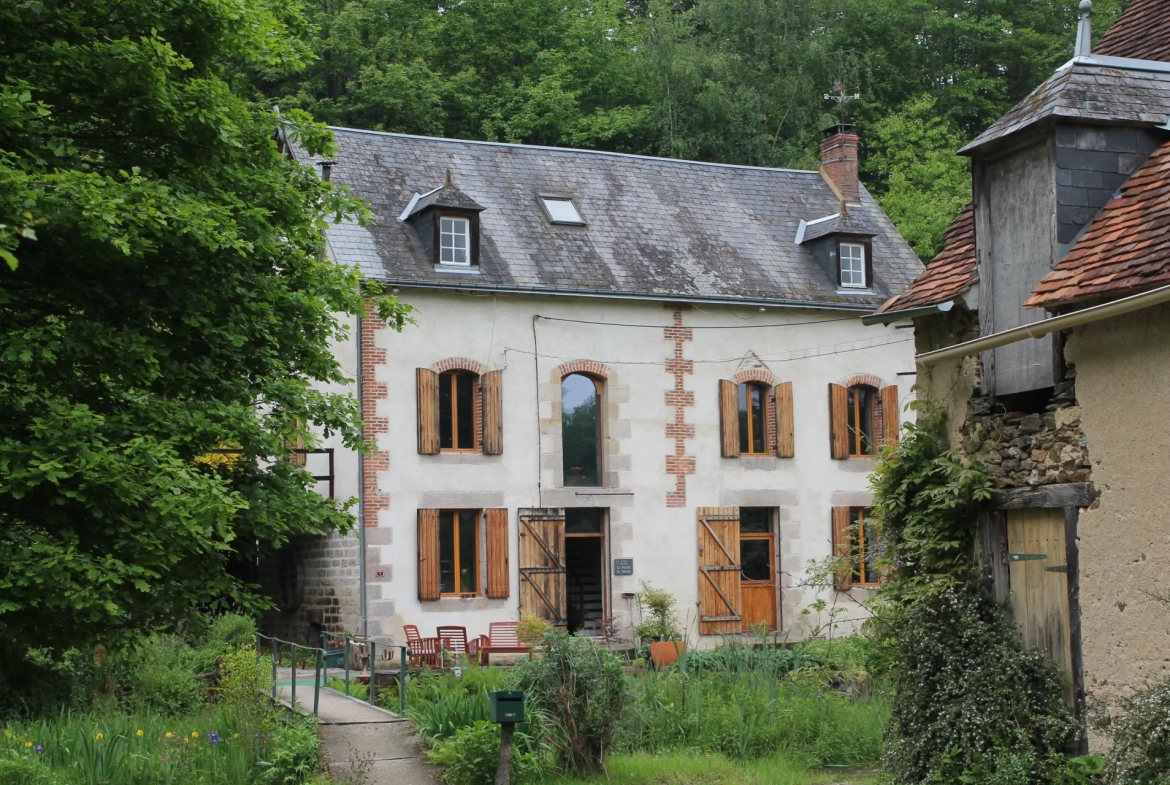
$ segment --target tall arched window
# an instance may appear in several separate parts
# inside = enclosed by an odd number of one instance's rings
[[[849,456],[871,456],[876,454],[875,429],[875,416],[879,399],[878,390],[870,385],[860,384],[848,387]]]
[[[577,372],[562,378],[562,445],[564,486],[600,487],[602,483],[601,417],[602,390],[601,383],[592,377]]]
[[[471,451],[477,448],[475,421],[475,388],[478,378],[476,374],[464,371],[448,371],[439,375],[439,445],[441,450],[462,451]]]
[[[752,382],[740,384],[738,389],[740,455],[762,455],[768,453],[767,436],[767,389],[763,384]]]

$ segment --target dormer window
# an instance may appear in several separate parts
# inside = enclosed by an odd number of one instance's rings
[[[440,264],[466,266],[471,265],[470,221],[466,218],[439,216],[440,251],[439,260]]]
[[[864,289],[870,288],[870,247],[868,242],[848,241],[843,240],[838,243],[838,258],[839,270],[838,285],[843,288]]]
[[[554,224],[575,225],[586,225],[571,199],[563,196],[547,195],[541,194],[539,200],[550,222]]]

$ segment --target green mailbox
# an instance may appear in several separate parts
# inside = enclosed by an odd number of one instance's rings
[[[519,723],[525,721],[524,706],[524,691],[509,690],[507,691],[494,691],[489,694],[489,720],[496,723]]]

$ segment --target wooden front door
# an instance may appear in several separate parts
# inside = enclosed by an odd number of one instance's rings
[[[1028,509],[1007,511],[1008,562],[1012,616],[1026,645],[1047,651],[1066,672],[1072,673],[1071,653],[1068,576],[1064,510],[1060,509]]]
[[[742,607],[742,627],[744,631],[763,625],[770,629],[776,629],[776,578],[775,539],[773,531],[772,512],[769,508],[740,508],[740,552]]]
[[[567,603],[565,553],[565,512],[563,508],[519,509],[519,538],[520,610],[522,615],[530,614],[558,626],[565,626]]]
[[[737,634],[742,630],[740,545],[739,540],[739,509],[735,507],[698,508],[699,591],[700,605],[699,611],[700,635]]]

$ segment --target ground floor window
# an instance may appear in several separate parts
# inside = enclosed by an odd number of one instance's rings
[[[440,590],[441,595],[459,596],[474,595],[478,593],[479,581],[479,512],[472,510],[441,510],[439,514],[439,568]]]
[[[870,508],[854,507],[850,509],[850,531],[852,558],[852,584],[859,586],[874,586],[882,582],[878,564],[882,549],[875,526],[870,516]]]

